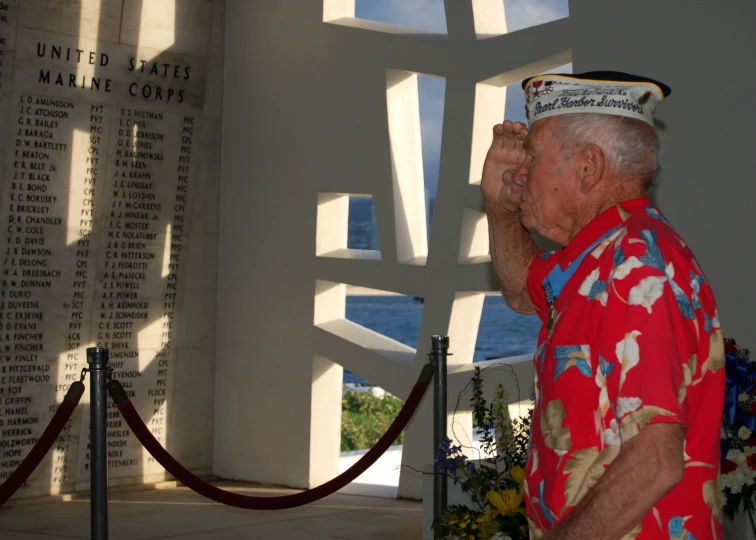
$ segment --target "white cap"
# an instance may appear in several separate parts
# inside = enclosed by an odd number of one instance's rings
[[[609,71],[594,71],[575,75],[559,74],[548,74],[535,76],[525,80],[522,84],[526,97],[526,112],[530,125],[541,119],[562,114],[590,113],[609,114],[639,119],[653,125],[653,117],[657,104],[665,99],[671,92],[669,87],[654,80],[624,73]]]

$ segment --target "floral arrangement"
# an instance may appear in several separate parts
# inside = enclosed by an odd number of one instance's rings
[[[720,482],[723,498],[723,512],[732,519],[741,509],[748,514],[753,527],[752,511],[756,510],[754,500],[756,493],[756,384],[756,362],[750,359],[750,350],[738,347],[734,339],[725,339],[726,383],[726,395],[722,427],[722,461],[720,469]]]
[[[481,437],[481,452],[485,457],[476,464],[464,455],[460,446],[455,446],[448,438],[438,451],[434,461],[439,470],[470,495],[471,505],[448,505],[441,517],[434,522],[435,537],[442,539],[489,540],[524,540],[528,538],[528,531],[524,498],[524,486],[532,409],[521,419],[510,420],[508,413],[506,388],[501,385],[497,387],[493,402],[489,406],[483,397],[481,370],[476,366],[471,382],[474,426]],[[739,347],[733,338],[725,340],[726,392],[722,426],[722,460],[720,468],[720,481],[723,513],[732,519],[741,511],[747,514],[756,534],[756,522],[753,517],[756,507],[756,360],[751,359],[749,349]]]
[[[508,402],[506,388],[498,384],[493,402],[488,406],[483,396],[481,373],[480,368],[476,366],[471,382],[473,395],[470,401],[473,406],[473,418],[477,433],[481,435],[481,452],[484,457],[477,465],[463,454],[461,446],[454,446],[448,438],[438,451],[434,461],[440,472],[451,478],[455,485],[460,484],[463,492],[469,493],[472,506],[460,505],[449,505],[438,520],[434,522],[435,537],[443,539],[490,540],[524,540],[528,538],[528,528],[524,498],[525,471],[530,431],[530,414],[521,419],[511,420],[508,414]]]

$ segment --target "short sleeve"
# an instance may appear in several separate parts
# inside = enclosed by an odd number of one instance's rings
[[[625,257],[621,246],[604,300],[606,304],[599,327],[598,343],[601,369],[606,379],[609,400],[615,416],[619,438],[623,442],[633,437],[648,425],[656,423],[679,423],[688,428],[688,404],[685,398],[687,385],[685,371],[687,351],[696,350],[696,339],[694,333],[689,332],[689,324],[680,309],[676,292],[682,292],[667,273],[665,264],[655,264],[648,251],[664,260],[656,246],[647,251],[643,241],[629,247],[638,254]]]

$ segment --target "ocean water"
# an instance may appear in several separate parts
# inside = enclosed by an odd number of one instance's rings
[[[486,296],[484,303],[474,355],[474,362],[490,359],[533,353],[537,345],[537,337],[541,324],[537,316],[523,316],[512,311],[500,296]],[[418,348],[418,340],[423,304],[416,303],[413,297],[399,296],[347,296],[345,318],[414,348]],[[370,384],[346,369],[344,373],[344,383]],[[450,353],[454,352],[454,344],[450,342]]]

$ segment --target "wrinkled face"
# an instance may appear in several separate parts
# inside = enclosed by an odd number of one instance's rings
[[[523,226],[529,229],[534,229],[544,237],[560,242],[566,232],[570,230],[577,212],[580,193],[575,154],[575,148],[561,142],[557,136],[558,117],[539,120],[531,127],[525,147],[528,156],[514,175],[514,181],[523,184],[521,208]]]

